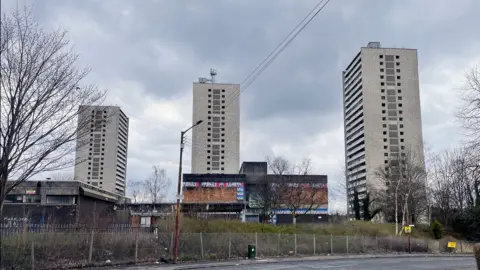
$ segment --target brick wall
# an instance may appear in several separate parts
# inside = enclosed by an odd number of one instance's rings
[[[200,187],[193,189],[184,189],[183,193],[184,195],[184,202],[192,203],[193,202],[230,202],[237,201],[237,188],[204,188]]]

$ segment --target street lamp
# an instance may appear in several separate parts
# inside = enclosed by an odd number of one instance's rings
[[[175,226],[175,234],[174,249],[174,253],[173,262],[176,263],[177,261],[178,256],[179,236],[179,227],[180,205],[181,194],[182,180],[182,167],[183,155],[184,143],[185,135],[188,131],[196,126],[197,126],[203,122],[204,121],[200,120],[193,125],[189,128],[184,131],[181,131],[180,151],[179,170],[178,176],[177,197],[176,205]]]

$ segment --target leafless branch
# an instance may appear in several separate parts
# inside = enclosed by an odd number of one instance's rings
[[[312,182],[309,176],[311,174],[312,168],[311,161],[307,159],[303,160],[301,164],[297,165],[292,165],[289,161],[282,157],[277,157],[273,158],[266,158],[270,169],[273,173],[270,178],[272,193],[275,194],[276,208],[280,207],[288,209],[292,214],[294,224],[298,216],[307,214],[307,213],[328,203],[328,192],[326,188],[314,186],[319,183]]]
[[[149,177],[143,182],[144,189],[149,200],[153,203],[159,203],[166,198],[169,186],[170,186],[170,182],[166,175],[166,171],[158,166],[153,166],[153,171]]]
[[[442,220],[441,220],[447,227],[451,225],[452,218],[455,214],[480,205],[480,160],[476,149],[462,147],[441,153],[437,155],[433,164],[430,177],[430,193],[435,207],[439,210]]]
[[[90,129],[88,122],[77,122],[77,117],[81,112],[80,105],[99,105],[104,101],[105,93],[93,85],[83,85],[82,81],[87,75],[90,69],[80,69],[76,68],[78,55],[73,52],[70,44],[66,37],[67,31],[61,30],[46,32],[38,25],[29,10],[25,9],[2,15],[0,51],[1,58],[0,73],[0,122],[0,208],[2,205],[6,194],[17,185],[40,172],[56,170],[70,166],[75,161],[71,154],[75,151],[75,142],[80,143]],[[9,178],[16,178],[12,185],[6,185]]]
[[[144,187],[142,182],[133,180],[129,180],[127,185],[128,187],[128,189],[133,199],[134,203],[137,203],[137,201],[141,195]]]
[[[391,155],[388,164],[379,168],[375,173],[378,179],[381,180],[382,187],[377,188],[373,194],[374,198],[383,205],[383,212],[388,217],[393,216],[397,227],[395,231],[399,232],[398,227],[399,212],[402,214],[401,219],[402,225],[408,222],[411,213],[418,217],[425,213],[426,201],[426,174],[424,166],[423,154],[419,154],[413,149],[408,148],[397,155]]]
[[[462,103],[457,114],[458,117],[461,121],[471,141],[470,142],[474,148],[480,148],[480,65],[477,65],[469,71],[466,75],[466,86],[462,89],[461,93]]]

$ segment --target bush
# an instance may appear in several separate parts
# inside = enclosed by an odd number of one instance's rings
[[[477,264],[477,268],[480,269],[480,244],[476,244],[474,247],[474,252]]]
[[[471,209],[467,209],[462,211],[455,216],[452,222],[452,228],[454,232],[460,235],[464,238],[470,241],[480,241],[480,206]]]
[[[431,225],[431,230],[434,238],[437,239],[441,239],[443,236],[444,231],[443,230],[442,226],[438,220],[434,220]]]

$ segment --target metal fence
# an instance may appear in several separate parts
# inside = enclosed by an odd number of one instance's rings
[[[173,233],[117,232],[92,232],[34,232],[18,234],[11,234],[2,238],[3,268],[8,269],[26,269],[30,268],[41,269],[63,268],[84,265],[121,264],[159,261],[171,259],[173,243]],[[296,256],[308,256],[332,254],[360,254],[401,253],[409,251],[408,238],[402,237],[335,236],[329,235],[301,234],[278,234],[246,233],[242,234],[214,233],[185,233],[180,235],[179,260],[210,260],[242,258],[247,257],[247,245],[255,245],[257,250],[257,257]],[[415,239],[411,238],[411,251],[416,253],[448,251],[447,242]],[[457,252],[472,252],[472,247],[460,242],[457,248]]]
[[[4,236],[28,233],[44,233],[48,232],[53,233],[53,232],[58,233],[88,233],[94,230],[98,232],[132,233],[141,232],[147,233],[149,232],[153,233],[157,230],[152,226],[133,226],[129,224],[111,224],[107,226],[101,227],[98,226],[92,227],[91,224],[39,224],[21,223],[19,224],[0,224],[0,235]]]

